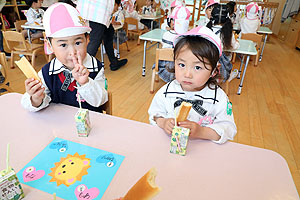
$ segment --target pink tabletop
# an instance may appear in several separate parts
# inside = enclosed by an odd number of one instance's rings
[[[10,141],[11,149],[11,165],[17,172],[21,169],[53,140],[55,136],[125,156],[124,160],[102,199],[111,200],[123,196],[134,183],[150,168],[155,167],[158,172],[156,182],[163,190],[153,199],[183,199],[194,200],[205,199],[256,200],[261,199],[265,200],[269,199],[300,200],[286,161],[280,155],[272,151],[230,142],[220,145],[214,143],[210,141],[190,140],[188,145],[186,157],[169,153],[170,145],[170,137],[163,132],[160,128],[147,124],[92,112],[90,114],[92,129],[89,138],[81,138],[77,136],[74,118],[77,108],[58,104],[54,104],[42,111],[35,113],[26,112],[20,105],[21,95],[14,93],[0,96],[0,132],[1,136],[0,159],[0,169],[5,169],[6,145]],[[27,200],[42,200],[51,199],[51,195],[25,185],[23,186]]]

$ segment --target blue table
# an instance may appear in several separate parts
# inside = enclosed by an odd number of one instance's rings
[[[157,44],[158,48],[159,47],[159,43],[163,42],[162,41],[163,34],[167,31],[166,30],[158,29],[154,29],[138,37],[142,40],[144,40],[144,52],[143,61],[142,72],[142,76],[145,76],[146,62],[146,50],[151,48],[152,47]],[[151,45],[151,46],[147,48],[147,42],[149,41],[153,41],[157,43]]]
[[[244,64],[244,69],[241,81],[240,82],[237,94],[240,95],[241,93],[242,88],[247,68],[250,58],[251,55],[256,55],[257,53],[257,51],[255,47],[255,43],[249,40],[239,39],[238,40],[240,44],[240,46],[238,49],[232,50],[223,50],[229,52],[242,54],[242,57],[239,72],[237,77],[239,80],[242,71],[242,67],[244,63],[244,57],[247,56],[245,66]]]

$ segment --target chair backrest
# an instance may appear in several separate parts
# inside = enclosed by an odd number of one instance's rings
[[[8,81],[10,80],[8,76],[7,69],[8,71],[8,65],[5,53],[4,52],[0,52],[0,65],[1,63],[0,70],[1,72],[4,77],[4,81],[2,82],[0,82],[0,89],[4,89],[6,91],[1,91],[0,96],[5,93],[9,92],[13,92],[13,91],[10,87],[8,83],[9,83]]]
[[[20,33],[16,31],[4,31],[3,34],[4,39],[6,44],[9,49],[9,50],[14,51],[29,51],[28,47],[27,47],[25,39],[22,33]]]
[[[262,40],[263,36],[256,33],[245,33],[247,34],[242,34],[241,39],[250,40],[256,43],[257,44],[256,46],[257,50],[260,50],[261,48]]]
[[[155,61],[156,63],[155,68],[157,72],[158,70],[158,64],[159,60],[170,61],[174,61],[173,54],[173,48],[157,48],[156,51],[156,59]]]
[[[102,105],[104,106],[102,106],[105,113],[106,114],[112,115],[112,93],[110,92],[108,92],[108,101],[104,104]]]
[[[130,25],[135,25],[136,29],[134,30],[139,30],[138,27],[138,20],[134,18],[130,17],[126,18],[125,19],[125,23],[127,23],[127,28],[129,24]],[[127,30],[128,32],[128,27]]]
[[[7,79],[7,75],[8,77],[6,70],[7,72],[8,66],[8,65],[5,53],[4,52],[0,52],[0,63],[2,67],[1,70],[2,75],[6,78],[4,79]]]
[[[20,32],[24,29],[20,26],[23,25],[28,21],[26,20],[19,20],[15,22],[14,23],[15,27],[17,32]]]

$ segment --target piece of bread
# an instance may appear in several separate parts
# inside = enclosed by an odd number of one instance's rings
[[[187,118],[189,114],[190,110],[192,106],[192,104],[187,102],[185,102],[183,101],[180,106],[179,111],[177,115],[176,121],[177,123],[180,122],[185,121]]]
[[[158,187],[155,182],[155,178],[157,174],[157,173],[155,168],[151,168],[143,177],[141,177],[135,185],[130,189],[122,200],[149,200],[151,199],[160,192],[161,188]]]
[[[25,75],[28,78],[33,78],[41,82],[41,80],[37,73],[33,67],[26,58],[24,55],[19,61],[15,61],[15,62],[17,65]]]

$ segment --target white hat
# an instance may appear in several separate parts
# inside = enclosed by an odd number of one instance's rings
[[[176,6],[173,11],[170,17],[174,19],[174,29],[177,34],[182,34],[188,31],[189,24],[190,12],[186,7],[182,6]]]
[[[257,19],[258,15],[258,12],[259,8],[257,3],[253,2],[252,2],[248,4],[247,3],[246,10],[246,17],[251,20]]]
[[[179,6],[183,6],[183,2],[180,0],[174,0],[171,4],[170,8],[171,6],[171,8],[174,7]]]
[[[223,55],[222,54],[222,50],[221,41],[219,37],[210,29],[204,26],[199,26],[195,28],[183,34],[182,34],[175,38],[174,43],[174,47],[178,41],[183,37],[188,36],[196,36],[201,37],[208,40],[216,46],[219,52],[219,56]]]
[[[43,23],[45,30],[46,37],[51,37],[55,38],[72,36],[81,34],[86,33],[91,31],[91,28],[87,26],[85,21],[80,15],[80,14],[77,9],[70,5],[65,3],[56,3],[52,5],[45,11],[45,13],[43,19]]]
[[[220,2],[220,0],[208,0],[205,6],[205,10],[210,6],[211,6],[215,4],[219,4]]]

